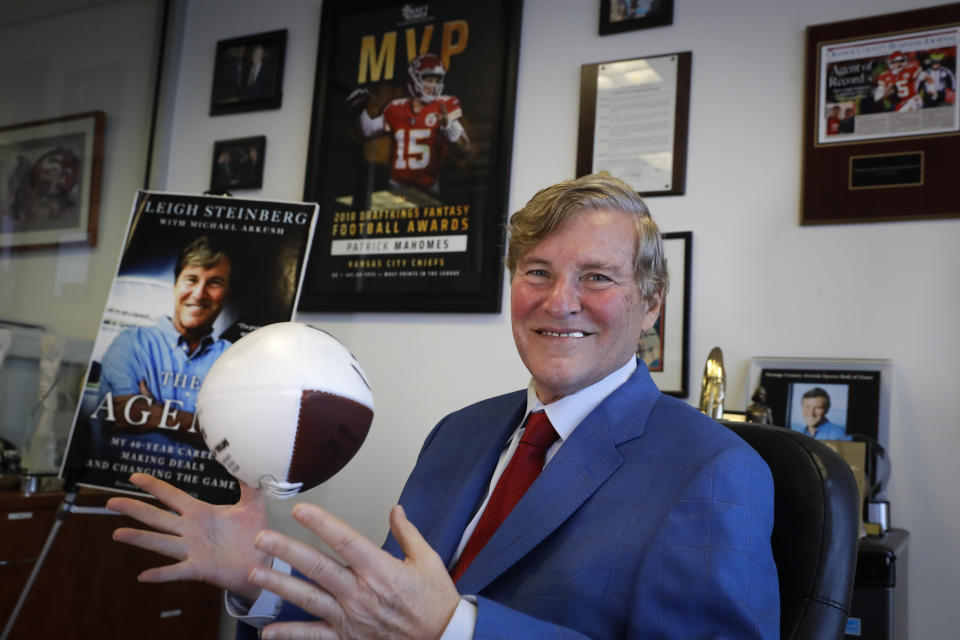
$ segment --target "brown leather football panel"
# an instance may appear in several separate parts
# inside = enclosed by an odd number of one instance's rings
[[[362,404],[349,399],[317,390],[304,390],[302,394],[300,412],[292,459],[287,481],[293,483],[302,482],[306,490],[327,480],[344,467],[358,451],[366,436],[373,418],[373,411]]]

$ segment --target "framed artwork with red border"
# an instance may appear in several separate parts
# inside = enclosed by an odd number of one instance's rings
[[[96,246],[103,153],[105,117],[103,112],[97,111],[0,127],[0,251],[8,250],[47,249],[70,245]]]

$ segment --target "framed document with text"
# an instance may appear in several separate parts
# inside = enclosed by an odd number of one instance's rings
[[[824,224],[960,217],[953,169],[960,146],[960,106],[956,98],[957,50],[960,39],[960,3],[937,7],[807,27],[807,56],[802,224]]]
[[[577,176],[593,173],[607,173],[623,180],[644,196],[679,195],[685,193],[685,175],[692,52],[683,52],[658,56],[583,65],[581,69],[581,93],[577,161]]]
[[[522,2],[506,0],[485,3],[358,0],[354,2],[324,2],[323,7],[304,200],[320,203],[320,216],[300,308],[308,311],[499,312],[504,268],[501,263],[504,225],[506,219]]]

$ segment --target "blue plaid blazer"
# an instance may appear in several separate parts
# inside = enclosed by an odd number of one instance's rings
[[[573,432],[457,583],[460,593],[478,596],[478,618],[474,638],[514,640],[521,638],[779,638],[779,602],[777,575],[770,544],[773,521],[773,485],[769,470],[757,453],[732,432],[677,399],[659,393],[642,362],[630,379],[601,403]],[[466,526],[481,502],[501,452],[525,411],[525,390],[479,402],[444,418],[429,435],[399,500],[408,516],[448,565]],[[278,619],[303,618],[303,613],[286,604]],[[383,547],[400,558],[400,549],[391,535]]]

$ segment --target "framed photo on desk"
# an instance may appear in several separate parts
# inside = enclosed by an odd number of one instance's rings
[[[885,448],[889,437],[889,409],[892,365],[889,360],[859,359],[770,358],[761,357],[750,360],[747,386],[745,390],[745,406],[750,404],[752,395],[758,386],[764,387],[774,424],[812,435],[821,439],[843,440],[858,435],[877,441]],[[826,437],[828,432],[810,433],[807,425],[818,421],[834,425],[842,429],[843,437]]]

